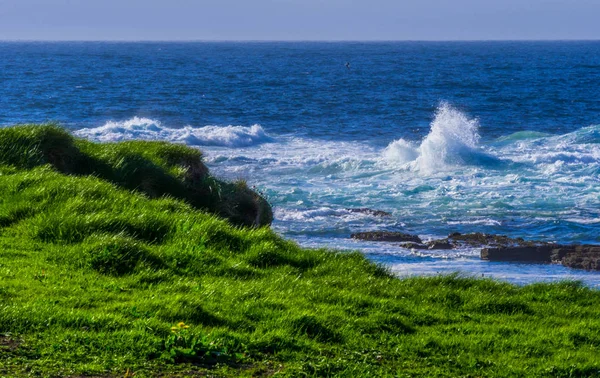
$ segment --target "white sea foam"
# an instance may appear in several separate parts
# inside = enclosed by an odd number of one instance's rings
[[[328,207],[322,207],[314,209],[306,209],[302,210],[298,209],[291,209],[279,208],[275,209],[275,217],[280,220],[287,221],[307,221],[312,222],[322,220],[327,217],[342,217],[350,214],[349,211],[342,209],[335,209]]]
[[[598,224],[600,223],[600,218],[566,218],[568,219],[564,219],[569,222],[581,224],[585,225]]]
[[[516,161],[529,162],[537,165],[548,164],[563,163],[569,165],[597,165],[600,161],[600,136],[600,126],[595,125],[582,128],[573,132],[562,135],[550,135],[546,137],[541,137],[535,140],[522,140],[513,145],[508,145],[498,151]]]
[[[476,220],[454,221],[448,221],[447,224],[450,225],[476,225],[495,226],[500,226],[501,222],[498,221],[493,219],[476,219]]]
[[[419,152],[418,147],[414,146],[414,144],[401,138],[389,144],[385,149],[383,153],[385,159],[401,165],[409,163],[416,160],[419,156]]]
[[[171,128],[163,126],[160,121],[147,118],[135,117],[126,121],[111,121],[102,126],[94,128],[86,128],[75,131],[75,135],[102,142],[108,142],[130,140],[156,140],[187,144],[193,146],[245,147],[273,141],[272,137],[268,136],[260,125],[254,125],[249,127],[241,126],[210,126],[198,127],[186,126],[182,128]]]
[[[275,208],[275,218],[282,221],[320,222],[321,221],[327,220],[327,218],[339,219],[345,221],[351,221],[368,219],[373,220],[373,219],[380,220],[378,217],[368,212],[358,212],[343,208],[334,208],[323,206],[325,207],[306,209],[284,208]]]
[[[370,146],[360,143],[316,140],[291,136],[278,136],[276,141],[277,145],[265,144],[248,148],[231,148],[209,147],[202,149],[209,164],[214,163],[219,165],[214,168],[225,167],[231,171],[238,169],[234,174],[247,173],[255,169],[268,169],[270,173],[282,177],[289,175],[329,176],[338,175],[369,174],[376,173],[373,169],[373,165],[378,161],[380,151]],[[241,156],[245,160],[240,160]]]
[[[442,103],[437,110],[429,133],[422,141],[418,147],[402,139],[392,142],[383,152],[384,159],[393,164],[406,165],[410,168],[426,174],[445,170],[450,167],[480,160],[476,155],[485,155],[478,146],[479,138],[478,130],[479,124],[478,119],[470,119],[462,112],[456,109],[447,103]]]

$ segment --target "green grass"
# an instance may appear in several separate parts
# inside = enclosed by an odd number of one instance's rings
[[[520,376],[577,377],[600,376],[600,293],[576,283],[538,284],[521,287],[495,281],[454,276],[397,279],[383,268],[367,261],[361,254],[302,249],[266,228],[244,228],[216,216],[209,206],[200,206],[189,195],[192,185],[180,160],[176,165],[164,151],[199,162],[199,152],[179,146],[144,142],[98,145],[73,139],[59,148],[74,151],[49,154],[43,145],[29,142],[22,134],[65,133],[55,127],[38,128],[32,126],[0,130],[0,275],[0,376],[79,376],[122,377],[135,372],[135,377],[207,375],[212,376],[333,376],[350,377],[409,376]],[[135,171],[136,160],[154,174],[149,176],[182,183],[183,193],[168,185],[154,192],[139,187],[127,172]],[[93,172],[55,154],[95,160]]]
[[[92,175],[126,189],[139,191],[150,198],[158,198],[168,196],[183,200],[194,207],[225,217],[235,224],[245,226],[261,226],[270,224],[272,220],[272,213],[269,205],[260,195],[249,189],[243,181],[230,183],[218,180],[209,175],[208,170],[201,160],[201,151],[183,146],[162,142],[141,142],[137,141],[100,144],[74,138],[59,126],[53,125],[27,125],[0,129],[0,163],[18,169],[27,169],[47,165],[62,173],[73,175],[86,176]]]

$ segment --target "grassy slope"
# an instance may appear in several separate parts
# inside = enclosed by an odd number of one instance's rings
[[[99,144],[73,138],[60,127],[52,125],[39,126],[30,125],[0,129],[0,163],[22,169],[28,169],[47,164],[62,173],[76,175],[93,175],[123,188],[141,192],[152,198],[168,196],[183,200],[195,207],[225,217],[235,224],[245,226],[257,226],[268,225],[272,220],[272,213],[269,205],[262,197],[248,188],[244,182],[229,183],[218,180],[208,174],[208,170],[202,162],[200,151],[180,145],[161,142],[143,142],[135,141],[119,143]]]
[[[50,165],[30,164],[27,169],[6,151],[5,145],[0,182],[0,376],[125,376],[128,369],[138,377],[207,371],[214,375],[365,376],[600,376],[600,293],[573,283],[529,285],[523,288],[487,280],[448,277],[396,279],[357,253],[339,253],[323,250],[306,250],[277,236],[267,228],[238,228],[177,198],[155,198],[100,176],[66,175]],[[102,149],[110,156],[119,145],[96,146],[86,143],[89,149]],[[136,143],[138,150],[153,151],[155,144]]]

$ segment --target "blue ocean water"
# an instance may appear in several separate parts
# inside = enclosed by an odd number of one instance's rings
[[[426,239],[443,237],[452,232],[483,232],[565,243],[600,243],[600,42],[409,42],[353,43],[31,43],[0,42],[0,125],[57,121],[78,135],[95,140],[156,139],[173,141],[201,148],[213,173],[232,179],[244,179],[266,195],[275,208],[274,230],[305,245],[361,250],[372,260],[384,263],[399,274],[431,274],[453,272],[490,276],[519,283],[580,278],[591,285],[600,285],[600,275],[552,265],[490,263],[478,260],[478,250],[413,252],[393,245],[352,241],[348,236],[355,231],[383,230],[412,232]],[[391,212],[392,217],[376,217],[347,210],[358,206]]]

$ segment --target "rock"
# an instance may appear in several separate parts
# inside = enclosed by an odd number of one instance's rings
[[[448,235],[448,238],[431,241],[427,243],[429,249],[447,249],[485,247],[502,247],[525,246],[534,246],[542,243],[532,242],[526,242],[522,239],[519,238],[515,239],[502,235],[478,233],[463,234],[456,232]]]
[[[479,233],[462,234],[457,232],[449,234],[447,238],[443,239],[430,241],[424,244],[418,236],[399,232],[374,231],[351,234],[351,238],[360,240],[388,242],[398,242],[400,247],[417,250],[427,249],[434,250],[446,250],[467,247],[481,247],[480,255],[481,259],[492,261],[550,263],[560,263],[567,267],[578,269],[595,270],[600,271],[600,245],[562,245],[536,241],[527,241],[521,238],[511,238],[504,235],[499,235]],[[377,211],[369,209],[347,209],[353,212],[362,212]]]
[[[564,258],[561,262],[564,266],[571,268],[589,270],[595,270],[600,271],[600,255],[593,256],[589,256],[569,255]]]
[[[548,262],[560,263],[564,266],[577,269],[594,270],[600,270],[600,245],[567,245],[546,244],[535,246],[513,247],[485,248],[481,250],[481,258],[486,260],[495,261],[509,261]]]
[[[552,260],[556,262],[561,262],[564,266],[577,269],[594,270],[600,270],[600,246],[596,245],[572,245],[568,246],[561,246],[552,251]]]
[[[481,259],[493,261],[510,261],[533,262],[546,262],[548,263],[552,261],[552,253],[556,246],[550,245],[541,245],[537,246],[525,246],[507,247],[487,248],[483,248],[480,253]]]
[[[455,244],[468,247],[500,247],[523,246],[532,246],[541,245],[545,243],[533,241],[526,241],[521,238],[511,238],[504,235],[500,235],[479,233],[462,234],[457,232],[450,234],[447,239]]]
[[[395,242],[412,242],[422,244],[422,240],[418,236],[399,232],[374,231],[370,232],[363,232],[351,234],[351,238],[361,240],[372,241]]]
[[[406,242],[399,245],[400,247],[408,249],[412,249],[419,250],[428,249],[428,246],[423,244],[411,242]]]
[[[388,212],[384,211],[367,208],[348,208],[346,210],[352,213],[360,213],[369,215],[377,217],[384,217],[391,216],[392,214]]]
[[[455,246],[444,239],[445,240],[436,240],[426,243],[428,249],[433,250],[431,249],[446,250],[455,248]]]

